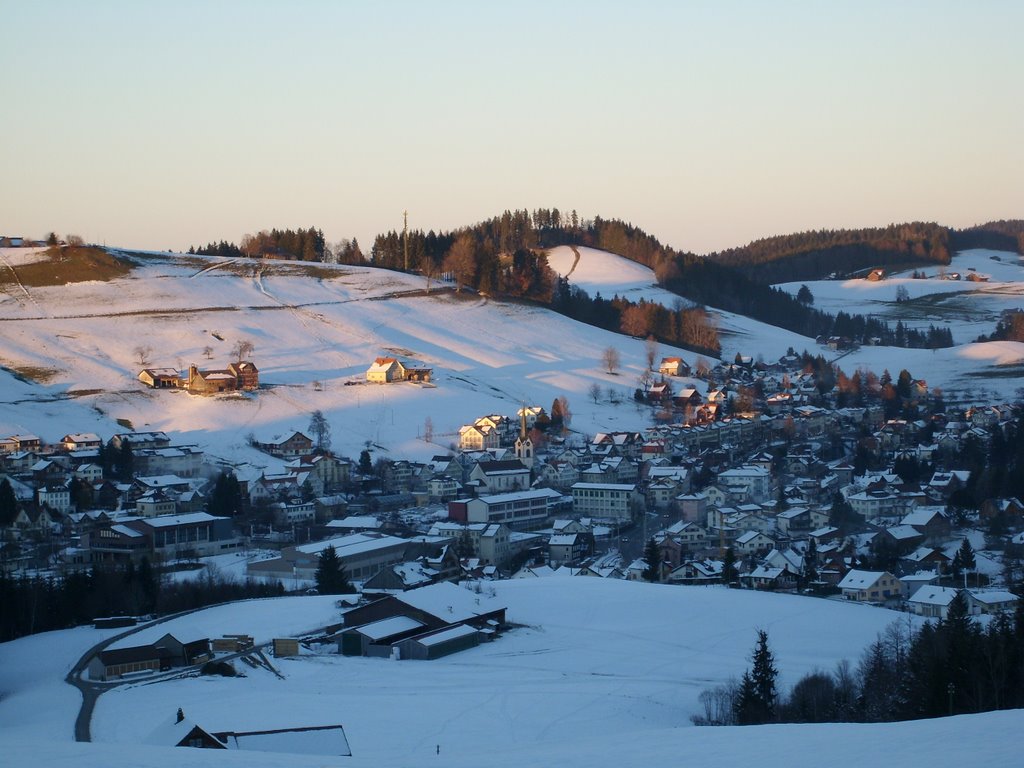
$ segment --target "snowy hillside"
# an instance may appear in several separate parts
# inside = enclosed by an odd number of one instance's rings
[[[11,288],[0,296],[0,364],[24,374],[24,381],[0,370],[0,434],[31,432],[53,442],[69,432],[94,431],[106,436],[125,429],[174,431],[223,459],[266,465],[271,459],[247,447],[247,435],[269,436],[290,428],[306,430],[313,410],[322,410],[331,425],[334,451],[354,456],[368,443],[397,457],[428,458],[456,442],[458,427],[488,413],[514,414],[523,401],[548,407],[558,395],[569,397],[574,429],[583,432],[643,428],[648,415],[629,404],[596,406],[586,395],[592,383],[616,390],[628,402],[645,357],[644,343],[574,322],[547,310],[436,290],[426,295],[424,279],[383,270],[276,262],[261,264],[222,259],[154,254],[135,258],[137,266],[124,278],[51,287]],[[182,391],[151,391],[138,382],[137,347],[152,349],[148,366],[223,367],[229,362],[232,345],[243,339],[251,341],[263,388],[258,395],[191,396]],[[365,371],[380,354],[435,368],[434,387],[365,384]],[[602,351],[611,344],[620,350],[623,366],[617,376],[606,373],[600,361]],[[432,422],[434,443],[422,441],[427,417]],[[666,347],[663,354],[679,354],[693,362],[696,355]]]
[[[947,268],[933,266],[919,270],[927,275],[927,279],[913,279],[911,270],[893,273],[880,282],[861,279],[806,282],[814,298],[814,306],[832,314],[841,311],[871,315],[892,323],[901,320],[910,328],[925,328],[930,324],[940,325],[951,324],[955,342],[962,344],[972,341],[982,334],[990,335],[1003,310],[1020,309],[1024,300],[1024,260],[1016,253],[976,249],[958,253]],[[795,295],[804,283],[787,283],[777,286]],[[906,301],[897,302],[897,291],[906,291]],[[966,279],[973,274],[987,279],[977,282]],[[959,279],[942,279],[943,276],[959,275]]]
[[[855,663],[864,647],[893,621],[906,621],[906,615],[849,603],[712,588],[686,588],[596,579],[556,577],[494,583],[495,595],[480,598],[507,606],[509,620],[522,625],[489,644],[428,663],[311,654],[275,662],[286,679],[246,668],[245,678],[193,678],[121,686],[101,696],[91,727],[96,746],[71,745],[72,706],[28,707],[38,689],[55,698],[58,679],[89,643],[84,636],[104,637],[94,630],[71,630],[0,644],[0,746],[17,760],[33,754],[32,765],[97,765],[114,750],[134,765],[213,765],[209,756],[140,745],[178,707],[207,728],[235,729],[343,723],[354,755],[345,765],[403,766],[435,759],[438,745],[445,765],[487,765],[506,766],[562,764],[598,768],[688,756],[688,761],[734,764],[752,761],[770,766],[818,765],[825,753],[830,764],[857,766],[868,760],[911,767],[953,764],[969,757],[996,766],[1015,765],[1018,758],[1012,727],[1019,712],[891,725],[778,726],[735,729],[691,727],[688,717],[699,711],[698,693],[744,671],[758,628],[767,628],[785,688],[813,669],[829,670],[843,657]],[[284,632],[302,632],[337,617],[324,598],[285,598],[212,608],[161,627],[166,632],[194,626],[210,632],[242,631],[261,637]],[[321,765],[334,763],[279,755],[266,765]],[[52,662],[37,668],[29,661],[44,649]],[[61,701],[76,702],[78,694],[67,685]]]

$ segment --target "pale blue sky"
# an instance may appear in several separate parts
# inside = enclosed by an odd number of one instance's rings
[[[413,227],[447,229],[478,221],[509,208],[557,207],[630,220],[676,248],[705,252],[797,230],[931,220],[955,226],[1024,216],[1023,2],[622,2],[410,3],[388,2],[33,2],[0,0],[0,105],[0,233],[40,237],[52,229],[126,247],[178,248],[273,227],[321,226],[329,241],[356,236],[367,251],[375,233],[400,226],[406,208]]]

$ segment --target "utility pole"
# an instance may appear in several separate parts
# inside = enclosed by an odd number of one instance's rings
[[[408,227],[407,222],[408,212],[406,209],[403,213],[403,219],[404,223],[403,230],[404,252],[404,269],[407,273],[409,270],[409,261],[408,238]]]

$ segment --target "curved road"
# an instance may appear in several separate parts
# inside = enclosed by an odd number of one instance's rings
[[[122,681],[100,682],[85,679],[84,674],[91,659],[104,650],[113,643],[147,628],[202,610],[202,608],[196,608],[163,617],[131,628],[126,631],[110,637],[98,643],[87,650],[71,669],[64,681],[75,687],[82,693],[83,699],[74,727],[75,740],[81,742],[91,742],[90,723],[97,699],[104,692],[122,684]]]
[[[118,680],[106,682],[88,680],[84,676],[89,663],[95,656],[117,641],[148,628],[186,615],[218,606],[210,605],[173,614],[133,627],[126,631],[110,637],[98,643],[87,650],[71,669],[64,681],[77,688],[82,694],[83,700],[75,722],[74,730],[75,740],[79,742],[91,742],[91,720],[98,697],[107,691],[129,682],[138,682],[139,678],[128,681]],[[235,653],[218,657],[216,661],[229,661],[245,656],[257,656],[265,667],[280,679],[284,679],[283,675],[276,669],[267,657],[264,650],[272,644],[268,642]],[[180,674],[184,671],[198,667],[175,668],[174,674]],[[144,678],[149,681],[155,678]]]

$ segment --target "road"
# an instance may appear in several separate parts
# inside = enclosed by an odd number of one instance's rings
[[[75,740],[81,742],[91,742],[91,720],[96,702],[102,693],[123,684],[122,681],[101,682],[85,679],[85,673],[91,659],[115,642],[145,629],[213,606],[192,609],[163,617],[131,628],[126,631],[110,637],[89,648],[80,658],[66,676],[65,682],[75,687],[82,693],[83,700],[74,725]]]
[[[598,543],[597,550],[606,551],[611,548],[618,549],[623,557],[624,564],[628,565],[638,558],[643,557],[647,540],[657,532],[677,521],[678,516],[673,520],[668,513],[654,512],[647,512],[646,526],[642,518],[635,525],[627,530],[621,530],[612,535],[604,548]]]

